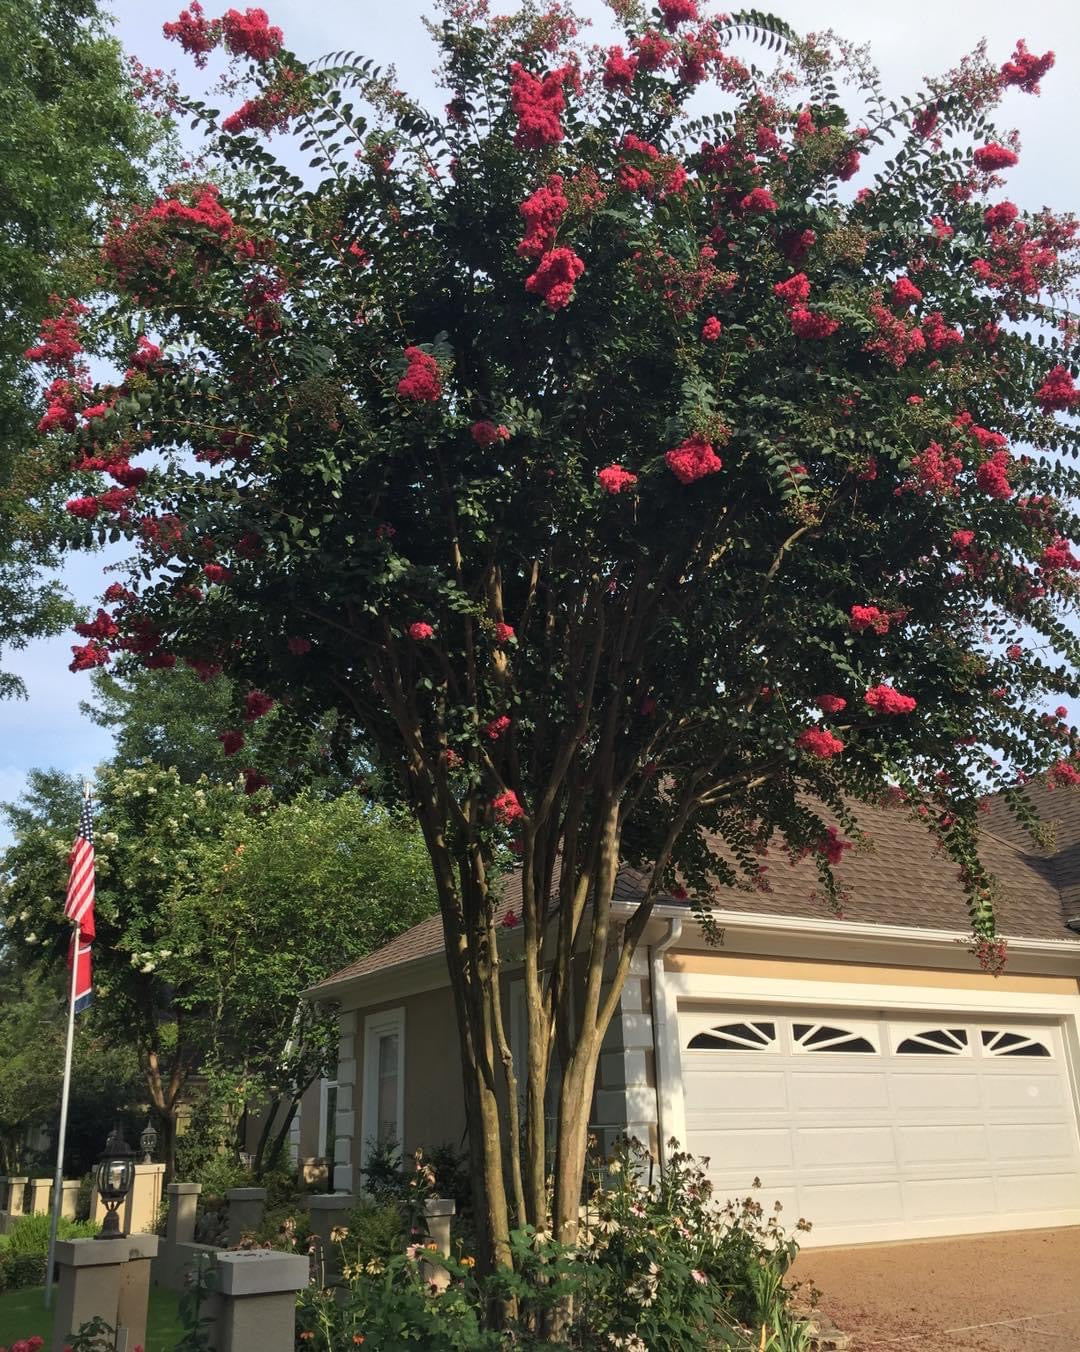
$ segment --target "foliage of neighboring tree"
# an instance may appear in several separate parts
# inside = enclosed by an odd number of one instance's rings
[[[899,105],[886,101],[862,55],[831,39],[804,42],[781,21],[754,13],[706,19],[695,0],[613,5],[627,36],[607,53],[583,50],[563,4],[488,20],[485,0],[451,0],[435,33],[451,102],[434,115],[355,56],[305,66],[260,13],[185,16],[170,30],[200,61],[221,42],[257,83],[250,100],[228,116],[190,104],[234,187],[187,181],[113,228],[106,243],[117,331],[150,329],[122,381],[56,397],[50,419],[86,466],[70,508],[92,539],[116,530],[136,545],[131,574],[75,650],[75,669],[130,651],[152,666],[186,660],[225,670],[247,692],[229,731],[238,748],[246,723],[279,700],[296,720],[350,719],[407,792],[434,864],[457,1015],[483,1253],[505,1265],[515,1218],[574,1242],[597,1056],[656,897],[683,888],[705,909],[714,882],[767,887],[761,856],[770,841],[817,858],[826,897],[861,804],[892,794],[923,817],[960,869],[981,960],[998,965],[991,887],[975,849],[978,796],[988,784],[1030,818],[1017,783],[1051,765],[1058,781],[1077,782],[1074,731],[1039,708],[1076,689],[1077,642],[1062,620],[1075,603],[1077,425],[1076,222],[997,199],[1016,144],[986,120],[1007,86],[1033,90],[1051,62],[1019,48],[1000,69],[979,53]],[[508,842],[520,855],[527,1040],[524,1129],[500,996],[495,859]],[[147,451],[150,473],[123,498],[100,493],[95,464]],[[258,137],[288,128],[310,155],[314,182],[303,184]],[[612,906],[621,861],[644,866],[644,900],[623,927]],[[545,1097],[555,1047],[560,1065],[554,1140],[549,1144]],[[772,53],[766,73],[742,63],[735,50]],[[837,89],[851,78],[861,106],[849,115]]]
[[[44,1130],[55,1144],[59,1112],[66,1025],[66,982],[63,975],[18,958],[8,950],[0,950],[0,1171],[15,1175],[53,1162],[28,1154],[27,1144],[36,1129]],[[65,1167],[68,1176],[80,1176],[96,1161],[116,1120],[126,1121],[129,1129],[139,1121],[131,1114],[146,1097],[132,1047],[100,1036],[93,1015],[87,1014],[77,1020]]]
[[[121,670],[103,669],[93,673],[94,697],[79,706],[92,721],[112,732],[115,746],[113,761],[118,765],[136,765],[146,760],[174,768],[185,782],[193,782],[203,775],[213,781],[236,778],[236,762],[225,754],[219,734],[230,718],[237,699],[232,683],[220,673],[205,679],[185,666],[151,670],[129,663]],[[242,766],[254,776],[273,781],[278,797],[306,786],[327,793],[338,793],[363,779],[356,750],[330,717],[318,728],[299,727],[275,710],[259,721],[247,738]]]
[[[24,355],[52,292],[65,296],[91,285],[98,266],[96,246],[109,215],[145,187],[144,164],[159,134],[153,119],[141,112],[133,95],[118,44],[108,34],[96,0],[0,0],[0,301],[0,649],[20,647],[31,637],[58,632],[72,617],[60,587],[40,581],[39,570],[56,559],[57,528],[41,492],[41,468],[36,455],[39,392]],[[21,684],[9,674],[0,673],[0,697],[21,693]]]
[[[144,765],[101,770],[96,785],[97,936],[94,945],[94,1028],[120,1046],[133,1046],[163,1135],[161,1144],[170,1176],[175,1162],[176,1124],[192,1075],[205,1067],[226,1072],[253,1095],[272,1094],[290,1120],[303,1089],[332,1063],[332,1020],[300,1004],[302,990],[434,910],[429,860],[413,826],[372,807],[356,793],[325,802],[312,794],[278,808],[265,791],[251,797],[239,781],[186,783],[176,769]],[[63,967],[68,934],[62,913],[72,832],[77,818],[77,786],[56,776],[31,775],[32,803],[8,811],[16,839],[6,853],[0,907],[10,940],[38,953],[45,972]],[[288,1129],[263,1147],[279,1152]],[[66,795],[69,816],[59,810]]]

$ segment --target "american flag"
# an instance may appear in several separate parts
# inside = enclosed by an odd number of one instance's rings
[[[90,945],[95,937],[94,911],[95,889],[95,864],[91,802],[89,797],[84,797],[79,825],[69,860],[70,872],[65,907],[65,916],[78,926],[79,945],[77,974],[74,989],[74,1012],[80,1012],[92,1002],[92,977]],[[74,956],[75,936],[73,932],[68,961],[70,967]]]

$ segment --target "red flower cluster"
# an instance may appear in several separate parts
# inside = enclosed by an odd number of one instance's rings
[[[963,333],[958,329],[952,328],[947,325],[941,312],[931,312],[923,321],[922,329],[927,346],[935,352],[962,345],[964,338]]]
[[[686,172],[682,165],[669,158],[662,157],[657,147],[631,133],[626,133],[620,143],[620,154],[616,174],[618,186],[624,191],[652,197],[659,186],[662,196],[676,194],[682,191],[686,182]]]
[[[1012,496],[1013,490],[1009,483],[1008,472],[1013,462],[1007,451],[1003,449],[997,451],[979,466],[976,471],[976,484],[992,498],[999,500],[1007,499]]]
[[[915,325],[906,323],[883,304],[873,303],[868,311],[876,327],[876,334],[864,344],[863,352],[880,354],[897,369],[903,367],[911,356],[925,350],[926,343],[922,330]]]
[[[1044,549],[1041,559],[1041,568],[1046,573],[1053,573],[1067,571],[1075,571],[1080,569],[1080,560],[1074,555],[1068,542],[1064,537],[1057,536],[1050,545]]]
[[[703,340],[709,342],[714,342],[720,337],[722,330],[722,326],[720,320],[714,315],[707,317],[703,326],[701,335]]]
[[[144,335],[140,335],[137,341],[136,351],[130,358],[131,367],[135,370],[146,373],[159,363],[163,357],[162,349]]]
[[[937,441],[931,441],[925,450],[914,456],[911,462],[914,478],[906,483],[904,487],[921,495],[944,496],[956,492],[956,479],[963,468],[963,462],[958,456],[946,454],[942,446]]]
[[[891,291],[891,299],[893,304],[904,308],[917,303],[923,299],[923,293],[907,276],[900,276],[893,284]]]
[[[561,142],[565,136],[559,118],[565,107],[564,83],[576,76],[576,69],[569,65],[549,72],[539,79],[526,70],[519,62],[511,64],[511,105],[518,119],[518,128],[514,143],[523,148],[539,149]]]
[[[651,73],[660,70],[667,62],[673,50],[673,44],[657,30],[649,29],[632,41],[641,69]]]
[[[99,641],[93,640],[84,645],[71,645],[73,659],[69,665],[69,671],[78,672],[105,665],[111,660],[111,656],[107,648]]]
[[[665,460],[669,468],[681,484],[687,485],[722,469],[722,461],[716,454],[712,445],[699,435],[695,435],[665,454]]]
[[[494,635],[497,643],[503,644],[510,641],[515,638],[515,631],[512,626],[504,622],[498,622],[494,628]]]
[[[492,807],[497,821],[505,826],[525,816],[525,814],[514,790],[506,790],[492,799]]]
[[[817,340],[827,338],[836,332],[839,327],[839,321],[822,312],[815,312],[802,305],[794,305],[789,312],[789,318],[793,332],[800,338]]]
[[[1000,73],[1000,82],[1003,87],[1016,86],[1025,92],[1038,95],[1040,91],[1039,82],[1054,64],[1056,56],[1052,50],[1038,56],[1028,50],[1024,39],[1019,39],[1011,59],[1002,66]]]
[[[618,494],[638,481],[638,476],[617,464],[613,464],[598,471],[597,478],[602,488],[609,494]]]
[[[99,505],[95,496],[83,496],[68,500],[65,504],[65,510],[75,517],[92,521],[98,515]]]
[[[837,827],[831,826],[827,829],[826,836],[819,842],[818,850],[827,860],[830,865],[837,865],[842,861],[844,852],[853,848],[853,843],[841,838]]]
[[[773,288],[774,294],[790,307],[808,300],[811,292],[811,284],[805,273],[799,272],[783,282],[776,283]]]
[[[292,119],[298,116],[307,106],[307,99],[296,87],[297,77],[293,71],[286,69],[279,72],[276,85],[255,98],[247,101],[221,122],[221,130],[228,134],[234,135],[251,130],[257,130],[267,134],[287,129]]]
[[[219,189],[211,184],[192,188],[176,186],[166,189],[166,195],[148,208],[137,210],[126,226],[115,222],[107,234],[102,253],[115,270],[120,281],[126,285],[139,274],[152,278],[151,285],[158,288],[162,277],[172,276],[176,269],[176,250],[181,242],[202,251],[209,245],[228,246],[240,257],[254,256],[254,243],[221,204]],[[191,197],[190,201],[181,200],[181,192]]]
[[[843,711],[847,705],[846,699],[831,693],[824,693],[815,698],[815,703],[824,713],[834,715]]]
[[[850,627],[853,632],[859,633],[869,629],[880,635],[888,634],[891,623],[900,622],[906,617],[906,611],[885,612],[876,606],[853,605],[850,610]]]
[[[434,635],[434,630],[431,625],[423,621],[414,621],[408,626],[407,633],[409,638],[415,641],[423,641],[430,640]]]
[[[511,719],[506,715],[502,715],[488,722],[484,729],[485,736],[491,741],[497,741],[508,731],[511,725]]]
[[[249,692],[245,699],[245,721],[253,722],[264,716],[274,708],[276,701],[264,692],[256,689]]]
[[[526,279],[525,287],[527,292],[541,296],[549,309],[554,310],[566,307],[572,298],[575,284],[585,269],[584,261],[569,247],[560,247],[549,251],[542,256],[535,271]]]
[[[220,22],[206,20],[199,0],[192,0],[190,8],[182,10],[177,20],[163,24],[163,34],[166,39],[179,42],[183,50],[194,57],[195,63],[199,68],[205,67],[207,54],[217,45],[220,33]]]
[[[418,347],[410,346],[405,349],[403,354],[408,364],[406,372],[397,385],[397,393],[405,398],[419,402],[433,402],[439,399],[442,393],[438,364],[434,356],[424,352]]]
[[[73,627],[75,632],[85,638],[104,640],[115,638],[119,633],[119,629],[112,617],[103,609],[99,608],[93,621],[77,623]]]
[[[1015,165],[1018,161],[1018,157],[1015,151],[996,142],[992,142],[977,148],[973,153],[974,162],[979,169],[985,172],[991,172]]]
[[[1011,201],[1003,201],[987,208],[984,214],[985,223],[991,230],[1005,229],[1015,221],[1019,214],[1018,208]]]
[[[202,572],[211,583],[222,584],[230,580],[232,575],[229,569],[220,563],[210,562],[203,565]]]
[[[796,746],[801,750],[820,759],[829,759],[839,754],[843,751],[845,744],[826,729],[815,727],[804,730],[796,739]]]
[[[489,421],[481,420],[471,426],[470,434],[474,442],[482,448],[486,448],[500,441],[505,441],[509,439],[511,434],[508,428],[503,424],[496,425]]]
[[[629,90],[633,83],[640,57],[634,55],[626,56],[621,46],[610,47],[605,63],[602,81],[604,88],[610,92]]]
[[[697,0],[657,0],[666,27],[670,32],[674,31],[681,22],[694,22],[699,18]]]
[[[562,190],[564,181],[562,175],[554,174],[549,177],[546,183],[522,202],[518,208],[526,224],[526,232],[516,251],[523,256],[540,256],[553,246],[560,223],[569,206],[568,200]]]
[[[903,694],[886,684],[880,684],[867,690],[864,696],[864,700],[868,707],[877,712],[889,715],[900,715],[912,712],[916,706],[916,700],[912,697]]]
[[[777,204],[768,188],[758,187],[753,189],[741,199],[740,206],[743,211],[749,213],[769,213],[777,211]]]
[[[283,34],[279,27],[270,26],[266,12],[260,8],[249,8],[242,15],[237,9],[229,9],[220,20],[226,48],[232,55],[245,55],[260,63],[268,60],[276,54],[282,46]]]
[[[243,732],[239,730],[227,730],[218,735],[218,739],[222,744],[225,756],[232,756],[245,745],[245,737]]]
[[[87,307],[70,297],[58,316],[42,320],[37,344],[26,349],[24,355],[27,360],[38,363],[74,374],[76,370],[76,358],[83,350],[79,335],[78,318],[87,312]]]
[[[1071,411],[1080,401],[1080,394],[1069,371],[1063,365],[1057,365],[1049,372],[1040,388],[1035,393],[1035,400],[1046,413],[1056,410]]]

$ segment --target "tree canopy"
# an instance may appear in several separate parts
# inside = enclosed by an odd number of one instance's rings
[[[104,245],[123,377],[84,393],[64,384],[64,353],[42,427],[83,460],[69,508],[91,540],[116,532],[134,542],[133,566],[73,651],[75,670],[133,651],[147,664],[227,670],[244,699],[226,733],[239,752],[247,726],[276,703],[302,724],[334,714],[354,724],[405,788],[434,864],[457,1010],[475,1181],[490,1261],[509,1262],[509,1214],[574,1239],[596,1057],[656,896],[687,893],[704,912],[714,883],[768,886],[760,856],[771,840],[816,858],[828,896],[860,803],[889,799],[924,818],[961,870],[981,960],[998,965],[990,881],[974,847],[979,796],[1000,788],[1026,819],[1022,781],[1048,768],[1064,784],[1080,781],[1067,714],[1042,711],[1076,689],[1077,642],[1063,621],[1075,600],[1077,403],[1076,221],[1000,197],[1018,142],[988,120],[1005,88],[1035,89],[1053,61],[1019,47],[1000,66],[979,52],[898,104],[886,99],[862,54],[756,13],[707,18],[694,0],[614,5],[626,37],[606,52],[585,48],[564,4],[491,19],[484,0],[451,0],[432,29],[450,102],[428,111],[352,53],[305,65],[261,12],[186,13],[167,31],[200,61],[222,45],[254,88],[229,116],[191,101],[185,106],[232,184],[187,180],[113,226]],[[507,844],[518,854],[528,1035],[524,1151],[518,1151],[517,1088],[501,1010],[495,862]],[[612,916],[613,882],[623,859],[646,867],[645,900],[623,929]],[[559,1043],[554,1195],[548,1190],[545,1089]],[[311,182],[285,168],[263,137],[288,132],[310,156]],[[511,1122],[501,1125],[494,1083],[504,1074]],[[101,492],[101,468],[125,486]]]
[[[41,456],[35,455],[36,391],[25,355],[52,292],[64,296],[91,286],[97,269],[96,244],[111,212],[146,188],[145,166],[161,128],[136,102],[118,44],[109,36],[95,0],[0,0],[0,295],[0,649],[22,646],[30,637],[58,632],[73,615],[59,586],[41,580],[40,568],[57,560],[56,545],[66,533],[51,511],[43,488]],[[21,684],[9,673],[0,673],[0,697],[22,693]]]

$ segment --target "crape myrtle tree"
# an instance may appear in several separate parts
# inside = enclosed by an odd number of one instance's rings
[[[509,1263],[509,1228],[522,1221],[574,1240],[598,1050],[656,897],[689,895],[704,915],[713,884],[768,886],[761,854],[771,841],[819,861],[823,895],[837,897],[831,869],[857,831],[857,805],[892,798],[938,833],[969,894],[974,946],[986,966],[999,965],[991,881],[975,853],[977,799],[991,786],[1030,821],[1018,785],[1040,770],[1076,782],[1074,732],[1047,708],[1074,686],[1075,641],[1062,621],[1074,598],[1073,516],[1077,332],[1067,307],[1077,264],[1073,219],[1021,211],[999,192],[1018,145],[986,120],[1009,85],[1034,91],[1052,61],[1019,47],[1000,68],[980,51],[900,105],[885,101],[863,60],[832,38],[807,41],[759,13],[709,18],[694,0],[612,6],[626,34],[618,47],[588,49],[562,5],[492,19],[482,0],[453,0],[433,27],[449,102],[430,112],[352,54],[306,66],[258,9],[210,19],[193,5],[168,30],[201,62],[220,44],[252,81],[251,98],[227,114],[188,104],[235,189],[179,182],[154,206],[116,221],[103,245],[103,270],[121,300],[107,311],[123,378],[92,390],[66,383],[60,361],[42,424],[87,536],[118,531],[135,544],[130,579],[112,584],[74,651],[74,669],[103,664],[118,650],[231,674],[248,693],[223,743],[242,762],[244,729],[275,701],[303,722],[333,711],[354,723],[402,783],[431,853],[454,995],[482,1246],[490,1264]],[[507,935],[523,953],[527,1040],[524,1085],[516,1081],[497,973]],[[620,862],[644,868],[643,900],[625,924],[612,913]],[[499,910],[498,861],[509,846],[520,868],[521,908]],[[312,168],[303,181],[277,159],[269,133],[294,136]],[[557,1052],[554,1125],[545,1124],[545,1091]],[[850,115],[837,89],[853,81]]]

